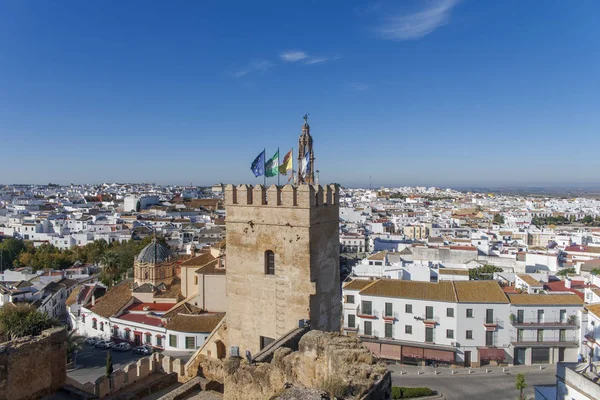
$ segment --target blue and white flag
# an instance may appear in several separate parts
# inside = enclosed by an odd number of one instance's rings
[[[300,171],[301,175],[306,178],[310,173],[310,152],[307,152],[301,162]]]
[[[265,151],[263,150],[256,158],[252,163],[251,166],[251,171],[254,173],[255,177],[256,177],[264,175],[265,169]]]

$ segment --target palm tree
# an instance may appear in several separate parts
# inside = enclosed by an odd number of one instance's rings
[[[101,263],[103,267],[103,271],[106,275],[109,282],[109,286],[112,286],[116,277],[120,274],[120,261],[118,256],[116,252],[112,251],[108,251],[101,257]]]
[[[75,365],[76,361],[76,357],[77,353],[83,349],[83,345],[85,338],[82,336],[76,334],[76,331],[73,330],[68,333],[67,338],[67,359],[73,359]]]

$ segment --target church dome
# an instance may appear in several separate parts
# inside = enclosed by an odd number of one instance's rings
[[[168,247],[154,239],[154,240],[141,251],[136,258],[136,261],[142,263],[159,264],[170,260],[171,253]]]

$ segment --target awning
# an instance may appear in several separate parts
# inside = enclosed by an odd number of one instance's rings
[[[385,344],[381,343],[381,357],[383,357],[389,359],[395,359],[400,360],[401,358],[401,345]]]
[[[428,360],[434,360],[446,362],[454,362],[454,353],[452,352],[439,350],[425,349],[424,352],[424,358]]]
[[[505,359],[506,353],[504,349],[498,348],[480,348],[479,351],[480,360],[483,361],[493,360],[500,361],[504,361]]]
[[[402,356],[405,357],[409,357],[413,358],[422,359],[423,357],[423,353],[424,349],[423,348],[419,348],[406,346],[402,346]]]
[[[363,343],[375,356],[379,357],[380,355],[380,349],[381,345],[379,343],[369,342],[363,342]]]

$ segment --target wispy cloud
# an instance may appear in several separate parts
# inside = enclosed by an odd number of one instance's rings
[[[274,65],[270,62],[265,60],[261,60],[259,61],[254,61],[250,63],[245,67],[237,71],[234,75],[237,77],[242,77],[252,72],[260,71],[264,71],[272,67]]]
[[[280,58],[287,62],[295,62],[308,58],[308,56],[305,52],[301,51],[288,51],[280,54]]]
[[[280,58],[287,62],[301,62],[306,65],[318,64],[326,62],[340,59],[339,56],[332,57],[318,56],[313,56],[303,51],[288,51],[279,54]]]
[[[461,0],[432,0],[427,7],[417,12],[406,15],[398,15],[385,18],[377,30],[381,37],[392,40],[413,40],[421,38],[431,33],[438,28],[446,24],[450,21],[452,10]]]
[[[342,57],[337,56],[335,57],[319,57],[315,56],[313,57],[309,57],[305,60],[304,64],[309,65],[323,63],[325,62],[338,60]]]

